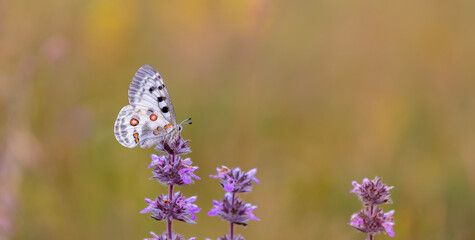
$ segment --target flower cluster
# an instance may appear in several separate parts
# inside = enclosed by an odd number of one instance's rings
[[[218,238],[218,240],[244,240],[244,237],[240,236],[234,236],[234,224],[246,226],[249,220],[255,220],[259,221],[260,219],[255,216],[252,212],[258,207],[248,203],[244,203],[243,200],[236,196],[236,193],[240,193],[251,192],[252,188],[252,181],[259,183],[261,182],[254,176],[258,170],[254,169],[247,172],[244,172],[239,168],[230,169],[224,166],[221,168],[217,168],[217,175],[210,175],[210,177],[220,179],[220,184],[226,192],[224,199],[217,201],[213,201],[214,208],[209,211],[208,215],[213,216],[217,215],[226,221],[230,222],[230,233]]]
[[[230,192],[236,193],[238,192],[242,193],[247,192],[252,192],[252,184],[251,180],[257,183],[261,182],[253,176],[257,173],[257,169],[253,169],[247,172],[243,172],[240,168],[236,168],[232,170],[224,166],[220,167],[222,168],[217,168],[218,175],[210,175],[209,177],[215,178],[219,178],[221,186],[223,187],[225,191]]]
[[[162,155],[158,156],[152,153],[152,161],[148,168],[153,167],[153,178],[165,185],[176,185],[181,186],[190,184],[194,183],[193,178],[200,180],[200,178],[193,173],[199,167],[191,166],[192,162],[190,158],[183,159],[179,156],[171,155],[166,156]]]
[[[171,155],[179,155],[191,153],[191,149],[186,144],[190,141],[188,140],[183,140],[183,138],[179,134],[175,139],[171,138],[165,139],[166,140],[160,142],[156,145],[155,149],[162,152],[165,152]]]
[[[394,209],[386,213],[377,205],[388,203],[392,203],[390,196],[389,190],[393,188],[382,183],[382,178],[375,177],[373,180],[364,179],[361,185],[355,181],[351,182],[354,187],[349,193],[355,193],[363,203],[365,208],[352,215],[349,225],[362,232],[368,234],[368,239],[372,240],[374,235],[380,233],[387,232],[389,236],[394,237],[393,224],[394,226],[394,219],[392,216],[394,213]]]
[[[373,180],[369,180],[366,178],[364,178],[361,185],[355,181],[351,182],[354,187],[349,193],[354,193],[358,196],[365,206],[375,205],[379,205],[385,203],[392,203],[390,196],[389,190],[393,188],[392,186],[390,187],[382,183],[382,178],[377,178],[377,177]]]
[[[168,240],[167,236],[167,232],[165,232],[161,235],[159,236],[153,232],[150,232],[150,234],[154,237],[152,238],[146,238],[143,240]],[[177,233],[173,233],[172,238],[172,240],[185,240],[185,238],[181,235]],[[196,240],[196,238],[194,237],[191,238],[187,240]]]
[[[196,223],[193,221],[197,218],[193,215],[201,210],[198,206],[192,203],[198,198],[195,196],[186,199],[180,192],[175,192],[172,199],[168,199],[168,196],[161,194],[153,201],[148,198],[144,200],[150,205],[143,209],[140,213],[152,212],[152,218],[160,221],[165,220],[171,220],[173,219],[190,223]]]
[[[394,210],[384,213],[382,209],[378,207],[370,208],[372,207],[368,207],[352,215],[350,225],[355,228],[362,232],[369,234],[375,234],[380,233],[386,231],[390,237],[394,237],[394,232],[392,228],[394,224],[394,220],[392,216],[394,214]]]
[[[248,203],[244,203],[241,199],[235,196],[233,203],[233,194],[227,192],[224,199],[220,201],[213,201],[214,208],[209,212],[209,216],[213,216],[217,215],[223,219],[227,221],[246,226],[250,219],[259,221],[260,219],[255,216],[252,212],[258,207],[252,205]]]

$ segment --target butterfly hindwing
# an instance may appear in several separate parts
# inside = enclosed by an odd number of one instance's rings
[[[132,148],[138,145],[140,138],[139,134],[139,130],[144,124],[144,119],[134,112],[134,106],[128,105],[121,109],[115,123],[114,131],[117,141],[123,145],[127,147]]]

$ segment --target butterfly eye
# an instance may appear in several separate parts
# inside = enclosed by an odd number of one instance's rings
[[[139,123],[139,121],[137,119],[133,118],[132,118],[130,122],[131,125],[134,126],[138,125]]]
[[[150,114],[150,119],[153,121],[157,120],[157,115],[153,114],[151,116]]]

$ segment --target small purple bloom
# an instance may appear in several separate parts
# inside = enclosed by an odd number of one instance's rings
[[[245,213],[246,214],[248,215],[250,219],[258,221],[260,221],[260,219],[256,217],[253,213],[254,210],[257,209],[257,206],[254,206],[249,203],[247,203],[245,204],[246,208]]]
[[[146,198],[145,201],[150,205],[148,206],[144,209],[139,212],[143,214],[153,210],[154,209],[158,207],[157,202],[153,201],[150,199]]]
[[[364,204],[366,206],[383,204],[384,203],[391,203],[390,195],[389,190],[393,188],[386,185],[382,183],[382,178],[375,177],[375,179],[371,180],[364,178],[361,185],[355,181],[351,182],[354,187],[349,193],[355,193],[360,199]]]
[[[394,237],[393,224],[394,226],[394,218],[391,216],[394,214],[394,210],[384,213],[382,209],[378,207],[372,206],[374,207],[368,207],[359,211],[359,212],[352,215],[349,225],[362,232],[369,234],[376,234],[384,232],[387,232],[389,236]]]
[[[190,223],[195,223],[194,220],[196,219],[195,214],[201,210],[197,205],[193,204],[197,197],[195,196],[186,199],[180,192],[176,192],[173,196],[172,200],[168,199],[168,196],[162,194],[158,196],[155,201],[148,199],[145,201],[150,205],[141,211],[141,213],[153,212],[151,217],[159,221],[164,220],[170,220],[174,219],[185,222]]]
[[[230,178],[226,180],[226,183],[223,188],[224,188],[225,191],[229,192],[233,192],[235,187],[234,181],[235,180]]]
[[[149,164],[148,168],[153,167],[158,165],[162,165],[166,163],[166,157],[163,155],[157,156],[156,154],[152,154],[151,156],[152,160],[150,166]]]
[[[220,212],[222,209],[223,211],[223,205],[221,201],[219,201],[213,200],[213,202],[214,208],[209,211],[208,215],[210,216],[214,216]]]
[[[219,178],[221,184],[225,191],[230,192],[236,193],[241,192],[251,192],[252,188],[252,181],[259,183],[261,182],[253,176],[257,173],[257,169],[253,169],[247,172],[248,173],[244,172],[239,168],[230,169],[223,165],[222,168],[217,168],[217,175],[210,175],[209,177],[215,178]]]

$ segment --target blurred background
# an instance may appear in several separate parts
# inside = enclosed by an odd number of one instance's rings
[[[196,173],[203,179],[190,186],[177,189],[189,196],[197,195],[200,208],[196,226],[175,221],[174,228],[186,237],[215,238],[228,232],[228,223],[207,215],[214,199],[221,199],[224,193],[217,180],[208,178],[221,165],[249,170],[257,167],[260,181],[252,193],[243,195],[244,200],[260,207],[254,212],[261,222],[252,221],[246,229],[238,225],[235,231],[250,239],[364,239],[365,235],[348,226],[351,214],[362,207],[357,197],[348,193],[352,188],[351,181],[380,176],[387,185],[396,187],[392,190],[393,205],[383,205],[384,211],[395,210],[395,239],[475,239],[475,2],[470,0],[450,1],[304,1],[241,0],[237,1],[190,0],[178,1],[77,0],[63,1],[0,1],[0,239],[141,239],[165,231],[166,225],[138,212],[147,206],[143,200],[167,191],[166,187],[149,179],[151,172],[147,169],[153,149],[127,149],[117,142],[112,131],[119,109],[128,104],[127,91],[134,74],[141,65],[150,64],[160,71],[172,97],[178,121],[192,116],[194,125],[184,127],[183,137],[191,140],[191,158],[200,168]],[[391,239],[381,234],[375,239]]]

